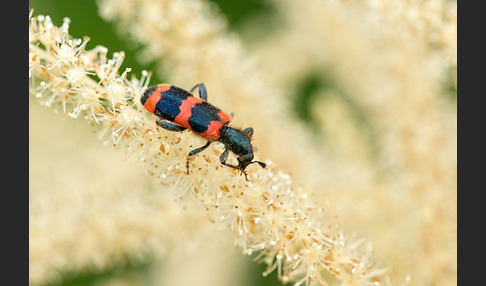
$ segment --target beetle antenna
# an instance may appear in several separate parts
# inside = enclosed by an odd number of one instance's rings
[[[262,168],[266,168],[266,163],[264,163],[260,161],[253,161],[249,164],[256,163],[258,163]]]

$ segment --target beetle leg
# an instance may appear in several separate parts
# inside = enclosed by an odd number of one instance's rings
[[[199,83],[192,87],[190,91],[191,93],[197,88],[199,88],[199,96],[202,100],[207,101],[207,91],[205,87],[204,83]]]
[[[246,182],[247,180],[248,182],[248,177],[246,172],[239,166],[232,165],[227,163],[226,162],[229,152],[227,149],[221,154],[220,158],[221,164],[222,164],[229,167],[239,170],[240,172],[244,174]]]
[[[177,132],[184,131],[186,128],[182,126],[169,122],[160,120],[156,120],[156,124],[165,129],[170,131],[174,131]]]
[[[207,148],[213,142],[208,140],[206,144],[203,146],[193,150],[190,153],[189,151],[188,157],[186,162],[186,166],[187,174],[189,174],[189,161],[191,156],[195,155],[200,152],[201,152]]]
[[[253,134],[253,132],[254,132],[252,127],[249,127],[245,129],[242,132],[246,137],[251,139],[251,138]]]
[[[222,164],[226,166],[236,169],[241,169],[237,166],[236,166],[226,163],[227,158],[229,154],[229,151],[226,149],[220,156],[221,165]]]
[[[177,124],[161,120],[156,120],[156,124],[165,129],[170,131],[181,132],[179,131],[184,131],[186,128]]]

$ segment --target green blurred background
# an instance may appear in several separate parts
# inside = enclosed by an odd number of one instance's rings
[[[69,30],[71,35],[78,38],[89,35],[90,39],[87,48],[94,47],[99,44],[107,47],[110,52],[124,51],[126,56],[123,67],[132,67],[132,74],[139,74],[143,70],[154,70],[154,63],[147,66],[140,66],[135,60],[135,55],[139,47],[135,47],[118,36],[114,24],[105,21],[98,15],[96,1],[94,0],[75,0],[76,5],[73,5],[73,1],[49,0],[30,0],[29,3],[30,8],[34,8],[34,15],[50,15],[55,25],[60,25],[65,17],[70,18],[71,22]],[[271,13],[272,8],[266,1],[256,0],[235,1],[213,0],[212,1],[226,17],[230,29],[234,31],[239,32],[247,19],[261,13]],[[153,82],[163,82],[164,80],[161,75],[153,74],[152,79]]]

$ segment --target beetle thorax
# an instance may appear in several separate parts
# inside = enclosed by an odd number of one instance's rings
[[[225,145],[226,148],[238,156],[242,156],[251,154],[251,158],[253,158],[252,154],[253,152],[253,148],[251,144],[251,139],[246,136],[241,130],[237,129],[227,126],[223,126],[220,131],[220,137],[218,140]]]

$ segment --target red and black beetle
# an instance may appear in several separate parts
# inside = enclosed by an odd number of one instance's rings
[[[159,126],[167,130],[174,131],[183,131],[187,129],[191,130],[200,136],[208,140],[205,145],[189,152],[186,167],[189,175],[189,157],[194,155],[204,150],[214,141],[218,141],[224,144],[225,150],[220,156],[220,160],[223,165],[239,170],[247,177],[245,170],[248,165],[253,163],[257,163],[263,168],[267,167],[265,163],[258,161],[252,161],[254,157],[251,139],[254,129],[250,127],[242,130],[228,126],[232,117],[211,104],[207,102],[207,92],[203,83],[198,83],[189,92],[181,88],[171,85],[161,84],[147,88],[141,97],[141,102],[145,109],[160,118],[155,121]],[[230,150],[237,156],[238,166],[233,165],[226,162]],[[195,97],[192,93],[197,88],[199,88],[199,98]]]

